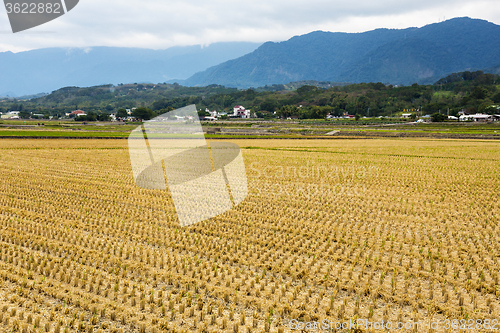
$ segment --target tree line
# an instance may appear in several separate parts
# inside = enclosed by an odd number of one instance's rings
[[[333,116],[341,116],[346,114],[371,117],[394,115],[408,109],[419,110],[421,114],[445,113],[456,116],[461,109],[471,114],[478,112],[491,114],[500,113],[500,76],[477,71],[454,73],[430,85],[395,86],[381,83],[364,83],[334,86],[327,88],[310,84],[289,90],[286,85],[275,86],[266,88],[241,90],[214,85],[203,87],[185,87],[178,85],[125,85],[117,87],[105,86],[86,88],[67,87],[54,92],[47,96],[27,101],[0,102],[0,113],[11,110],[24,111],[23,115],[38,113],[61,117],[66,112],[83,109],[95,119],[126,109],[136,108],[140,110],[140,119],[147,119],[171,110],[195,103],[203,115],[205,109],[221,111],[232,113],[233,105],[241,105],[263,118],[281,117],[285,118],[318,119],[324,118],[329,114]]]

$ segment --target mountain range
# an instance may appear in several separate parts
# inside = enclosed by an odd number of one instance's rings
[[[294,37],[286,41],[277,43],[267,42],[252,52],[236,59],[230,60],[194,75],[182,83],[186,85],[196,85],[219,84],[231,87],[247,88],[275,84],[284,84],[292,81],[309,80],[358,83],[363,82],[378,82],[407,85],[415,83],[431,83],[448,74],[461,71],[492,68],[500,64],[500,26],[483,20],[464,17],[452,19],[418,28],[396,29],[378,29],[362,33],[350,33],[314,31],[308,34]]]
[[[79,86],[84,87],[105,84],[134,83],[148,83],[173,82],[177,80],[185,79],[198,72],[228,60],[233,59],[253,51],[262,44],[245,42],[222,42],[203,47],[199,45],[195,46],[174,47],[163,50],[157,50],[134,48],[103,47],[81,48],[47,48],[15,53],[9,52],[0,52],[0,96],[8,96],[12,97],[42,93],[47,93],[65,86]]]
[[[239,88],[259,87],[276,84],[285,84],[296,81],[321,81],[339,83],[379,82],[402,85],[435,83],[439,78],[455,72],[481,70],[500,73],[500,26],[484,20],[462,17],[424,26],[420,28],[392,29],[378,29],[361,33],[349,33],[316,31],[281,42],[268,42],[261,44],[242,42],[215,43],[205,47],[198,46],[174,47],[164,50],[107,47],[77,48],[49,48],[16,53],[8,52],[0,53],[0,96],[16,96],[48,92],[67,86],[77,86],[86,87],[104,84],[177,82],[186,86],[204,86],[215,84]]]

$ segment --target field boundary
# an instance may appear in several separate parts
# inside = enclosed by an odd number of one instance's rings
[[[418,139],[422,138],[435,139],[455,139],[468,140],[472,139],[477,140],[500,140],[500,135],[482,134],[451,134],[431,133],[427,134],[421,133],[409,133],[405,132],[391,133],[378,133],[356,132],[345,132],[330,136],[308,135],[295,136],[265,135],[244,135],[240,134],[234,135],[225,135],[221,136],[209,134],[204,135],[208,139],[270,139],[268,140],[279,139],[308,140],[327,140],[350,139],[365,139],[388,138],[413,138]],[[1,135],[0,133],[0,139],[81,139],[124,140],[128,139],[128,136],[53,136],[15,136]]]

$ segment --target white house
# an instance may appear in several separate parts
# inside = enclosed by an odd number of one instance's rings
[[[244,118],[250,118],[250,110],[246,110],[243,106],[239,105],[238,105],[233,108],[233,117]]]
[[[20,117],[18,116],[20,112],[21,111],[10,111],[5,114],[1,114],[0,112],[0,118],[3,119],[19,119]]]
[[[210,118],[211,117],[217,118],[215,117],[219,116],[219,114],[216,110],[210,111],[207,107],[205,111],[210,114]]]
[[[495,118],[491,115],[485,114],[481,114],[477,113],[473,115],[461,115],[459,118],[460,121],[476,121],[474,122],[481,121],[485,121],[483,122],[489,121],[493,121]]]
[[[0,118],[3,119],[20,119],[20,118],[17,114],[13,114],[7,113],[9,114],[4,114],[0,115]]]

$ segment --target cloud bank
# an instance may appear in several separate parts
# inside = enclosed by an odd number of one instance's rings
[[[341,1],[337,0],[264,0],[243,1],[237,0],[214,0],[210,1],[194,0],[144,0],[140,1],[122,0],[82,0],[73,10],[60,18],[28,31],[12,34],[5,9],[0,9],[0,52],[7,51],[16,52],[26,50],[50,47],[74,47],[113,46],[163,49],[173,46],[196,45],[208,45],[215,42],[228,41],[245,41],[258,42],[286,40],[295,35],[301,35],[315,30],[353,32],[361,32],[378,28],[396,28],[419,27],[455,17],[467,16],[486,20],[500,25],[500,7],[495,0],[452,0],[432,1],[382,0],[378,1],[364,0]]]

